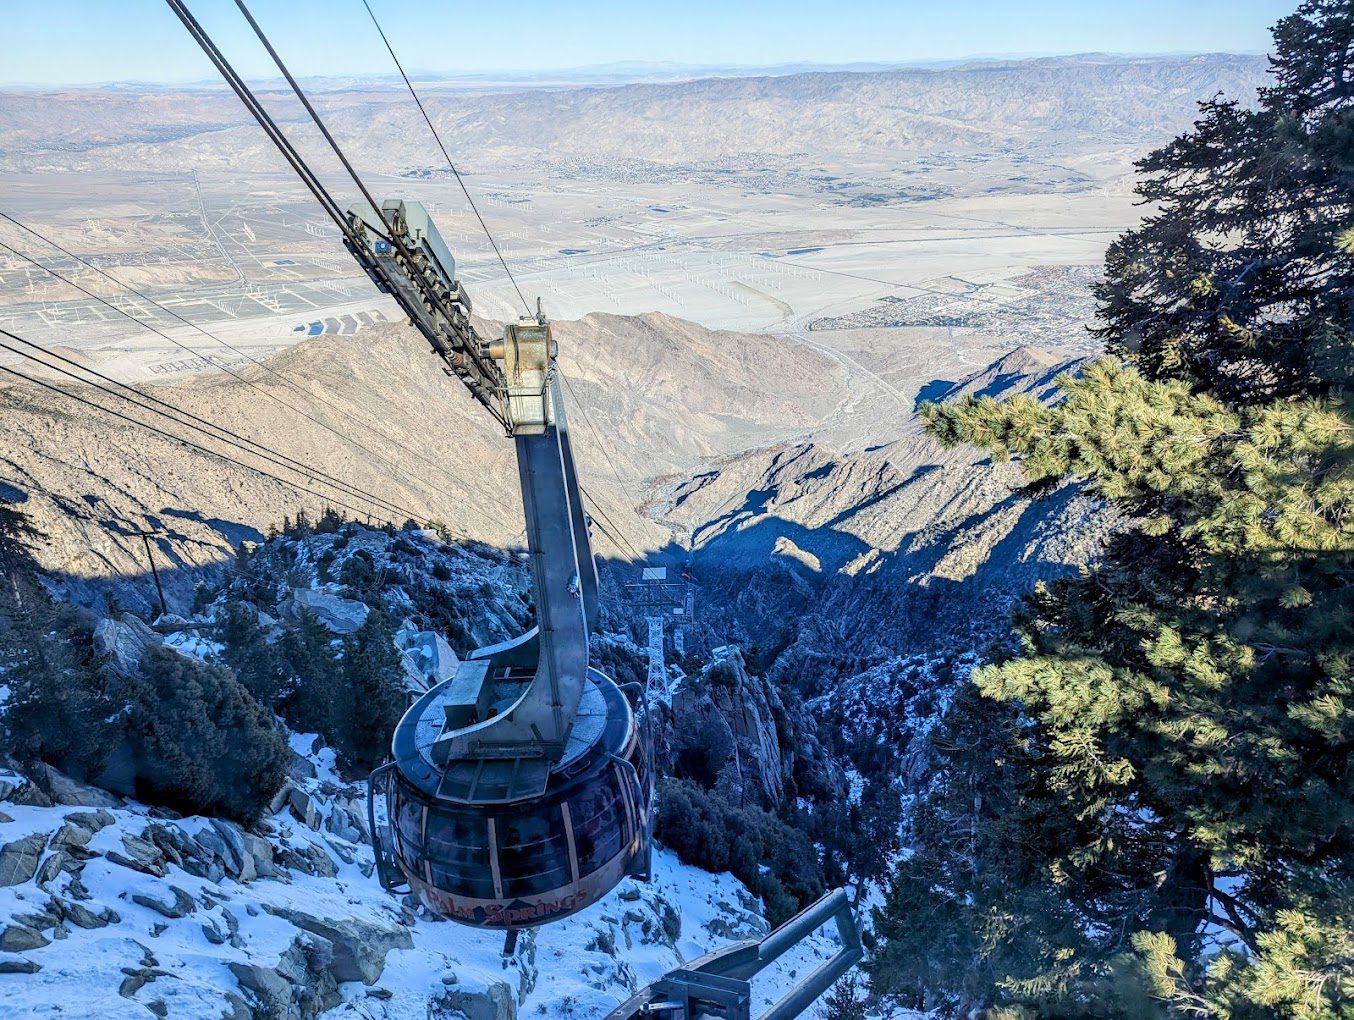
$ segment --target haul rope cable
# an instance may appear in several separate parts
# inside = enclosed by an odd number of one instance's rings
[[[142,327],[154,333],[180,349],[203,358],[213,367],[219,369],[245,385],[261,393],[295,413],[309,420],[372,457],[385,463],[393,469],[399,470],[399,466],[382,455],[349,436],[343,433],[241,375],[228,365],[220,362],[213,361],[210,354],[191,347],[176,339],[145,320],[138,317],[88,289],[62,273],[21,252],[1,240],[0,247]],[[83,260],[70,256],[83,264]],[[0,213],[0,217],[9,218]],[[40,237],[35,231],[29,231]]]
[[[112,378],[7,330],[0,329],[0,334],[34,349],[46,357],[60,362],[135,395],[131,396],[76,375],[55,365],[43,361],[32,354],[0,341],[0,348],[36,363],[166,419],[212,440],[224,443],[252,456],[256,456],[306,477],[313,482],[330,486],[347,495],[391,512],[415,519],[417,514],[405,507],[389,502],[370,492],[336,478],[186,410]],[[220,435],[209,432],[201,426],[216,430]]]
[[[493,249],[508,278],[522,303],[529,317],[532,313],[530,304],[525,297],[467,187],[412,83],[394,50],[368,0],[362,1],[380,37],[398,70],[464,195]]]
[[[354,256],[365,271],[376,279],[389,279],[383,270],[366,252],[364,243],[317,177],[238,73],[186,7],[184,0],[166,0],[168,5],[223,76],[270,139],[301,178],[349,243]],[[437,294],[435,280],[413,255],[398,236],[383,237],[406,261],[406,268],[411,278],[416,278],[425,300],[436,301],[440,310],[451,319],[451,310]],[[392,295],[439,353],[450,349],[443,338],[425,328],[423,310],[412,305],[404,295],[394,290]],[[509,422],[495,399],[479,382],[462,376],[462,380],[473,395],[506,430]],[[464,344],[454,350],[475,366],[481,377],[492,378],[493,374],[486,366],[478,344]],[[322,125],[311,107],[312,118]],[[367,193],[359,178],[358,187]]]
[[[16,377],[26,382],[43,388],[166,438],[174,442],[240,468],[253,472],[297,491],[307,493],[327,502],[332,502],[359,515],[369,512],[300,484],[277,476],[263,469],[247,464],[225,454],[200,445],[80,396],[49,382],[25,374],[7,366],[0,365],[0,371]]]
[[[368,0],[362,1],[382,41],[396,66],[433,137],[508,277],[522,302],[527,314],[531,315],[531,309],[502,253],[455,165],[442,139],[381,25]],[[608,463],[623,497],[629,498],[610,453],[602,442],[584,406],[578,399],[567,376],[561,374],[561,378]],[[603,532],[620,552],[626,552],[637,560],[644,558],[624,536],[599,503],[586,489],[581,489],[594,508],[611,526],[616,535]],[[244,10],[243,0],[237,0],[237,4]]]
[[[371,208],[379,213],[381,207],[360,177],[292,73],[249,10],[244,0],[236,0],[236,5],[247,21],[332,151]],[[406,272],[419,279],[425,294],[435,293],[436,280],[411,251],[397,230],[392,229],[385,238],[405,261]],[[508,420],[501,409],[495,405],[480,383],[463,378],[465,384],[506,430],[510,432]],[[461,353],[475,364],[484,377],[492,378],[494,374],[485,364],[485,355],[476,344],[465,348]],[[182,4],[182,0],[168,0],[172,4]],[[349,235],[352,231],[349,226],[345,232]]]
[[[72,252],[35,229],[0,210],[0,218],[18,227],[152,307],[170,316],[231,352],[243,358],[305,397],[327,406],[360,427],[369,430],[392,444],[403,454],[407,454],[438,470],[444,469],[417,450],[405,445],[398,437],[362,421],[341,405],[327,399],[322,394],[310,392],[286,375],[273,369],[266,361],[262,361],[235,347],[198,324]],[[398,471],[400,466],[381,454],[367,448],[346,435],[335,432],[339,437]],[[302,410],[292,408],[332,433],[336,430]],[[206,352],[192,350],[209,361],[212,355]],[[143,320],[134,318],[139,324],[146,325]],[[72,283],[63,276],[64,282]]]

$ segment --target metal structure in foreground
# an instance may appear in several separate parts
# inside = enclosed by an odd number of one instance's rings
[[[691,961],[642,990],[608,1014],[606,1020],[751,1020],[752,978],[795,945],[828,922],[835,922],[841,946],[838,952],[789,989],[759,1020],[789,1020],[800,1015],[864,956],[856,922],[844,888],[831,891],[763,939],[739,942]]]

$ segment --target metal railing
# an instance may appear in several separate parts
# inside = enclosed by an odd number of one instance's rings
[[[831,891],[760,941],[745,941],[711,952],[673,971],[641,991],[607,1015],[606,1020],[715,1020],[751,1020],[751,978],[829,921],[835,923],[841,945],[838,952],[790,988],[759,1020],[787,1020],[799,1016],[864,956],[859,930],[844,888]]]

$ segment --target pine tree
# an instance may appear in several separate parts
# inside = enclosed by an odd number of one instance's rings
[[[0,589],[0,611],[14,611],[22,604],[24,593],[36,586],[37,564],[33,554],[34,543],[43,537],[25,513],[8,501],[0,500]]]
[[[344,642],[343,682],[335,700],[338,711],[333,725],[346,762],[359,769],[372,769],[387,757],[393,732],[408,704],[404,671],[394,640],[394,630],[387,616],[373,609],[361,628]]]
[[[820,1015],[826,1020],[864,1020],[868,1017],[866,1002],[861,996],[860,982],[855,972],[851,972],[835,984],[824,1000],[824,1008]]]
[[[1253,111],[1223,100],[1205,103],[1197,128],[1143,161],[1141,193],[1161,210],[1110,248],[1101,298],[1102,338],[1127,364],[1107,359],[1060,383],[1067,399],[1051,408],[1027,397],[967,400],[923,410],[931,434],[941,441],[1017,456],[1036,491],[1073,478],[1120,511],[1125,525],[1099,562],[1076,577],[1039,587],[1019,613],[1020,653],[974,674],[980,693],[1019,709],[1027,729],[1016,814],[1029,881],[1008,883],[1009,900],[975,901],[987,940],[978,951],[994,966],[989,995],[1020,1003],[1061,996],[1059,1011],[1090,1015],[1129,970],[1181,1016],[1334,1018],[1354,1013],[1354,964],[1350,952],[1354,822],[1349,756],[1354,737],[1354,400],[1349,396],[1354,335],[1354,8],[1347,2],[1312,0],[1276,28],[1275,82]],[[1031,973],[1009,959],[1064,910],[1074,916],[1085,944],[1042,947]],[[887,919],[901,923],[950,856],[913,875],[901,872]],[[1001,859],[988,850],[977,862],[1000,873]]]
[[[283,711],[292,727],[298,731],[322,734],[331,745],[337,743],[338,694],[343,680],[343,666],[333,647],[333,636],[309,610],[302,609],[297,624],[285,632],[281,642],[281,654],[284,661],[284,671],[289,674],[288,690],[284,697]]]
[[[239,602],[228,602],[217,615],[216,637],[223,646],[221,654],[222,661],[233,671],[237,678],[261,703],[271,708],[277,700],[283,684],[282,667],[277,654],[270,644],[255,609]]]
[[[106,719],[111,711],[103,696],[99,681],[89,663],[88,644],[89,621],[78,611],[55,604],[41,584],[32,548],[42,537],[22,510],[0,501],[0,681],[9,692],[0,711],[0,729],[7,751],[21,762],[45,762],[86,779],[97,773],[110,749],[112,733]]]

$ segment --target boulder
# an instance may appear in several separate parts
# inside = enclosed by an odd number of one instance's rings
[[[163,902],[147,895],[137,893],[131,896],[132,902],[153,910],[165,917],[171,919],[179,919],[187,916],[196,910],[196,902],[190,894],[176,886],[170,885],[169,890],[173,897],[172,902]]]
[[[274,863],[273,845],[267,840],[259,836],[249,833],[244,833],[243,838],[246,851],[252,863],[254,872],[258,877],[274,877],[277,873],[277,869]]]
[[[317,770],[315,764],[307,758],[291,750],[288,768],[288,775],[295,780],[313,779],[317,778]]]
[[[62,872],[77,872],[83,869],[84,865],[83,861],[76,859],[64,849],[57,849],[44,860],[36,875],[36,881],[38,885],[44,887],[55,880]]]
[[[28,781],[24,776],[18,773],[6,770],[0,770],[0,801],[9,800],[20,790],[27,785]]]
[[[41,965],[33,961],[20,957],[0,957],[0,974],[16,973],[21,974],[34,974],[41,970]]]
[[[92,832],[98,832],[115,822],[115,817],[107,810],[100,808],[94,811],[83,811],[67,813],[64,817],[65,821],[82,827]]]
[[[331,878],[338,874],[338,868],[325,850],[314,844],[306,843],[296,847],[284,848],[282,852],[282,863],[286,867],[301,871],[307,874],[322,877]]]
[[[33,766],[31,775],[34,781],[47,795],[54,805],[102,808],[115,808],[124,806],[122,799],[107,791],[78,781],[45,764],[40,763]]]
[[[301,1015],[293,1009],[292,984],[275,969],[253,964],[230,962],[229,967],[240,988],[255,1005],[254,1015],[281,1018],[290,1018]]]
[[[291,790],[293,786],[289,781],[285,781],[273,796],[269,804],[269,814],[275,814],[288,804]]]
[[[62,826],[51,838],[50,844],[53,848],[57,848],[70,846],[85,847],[93,837],[92,831],[71,821],[65,821]]]
[[[294,589],[289,607],[291,616],[297,616],[301,609],[308,610],[327,629],[336,635],[348,635],[356,632],[365,623],[370,611],[366,605],[359,601],[345,599],[329,593],[312,589]]]
[[[120,921],[120,916],[110,908],[105,907],[97,913],[77,902],[60,900],[56,902],[64,919],[78,927],[86,929],[97,929]]]
[[[157,877],[164,877],[167,873],[164,855],[154,843],[143,838],[124,833],[121,840],[127,853],[123,854],[116,851],[109,851],[105,856],[110,862]]]
[[[47,839],[45,833],[34,833],[17,840],[0,845],[0,887],[17,885],[30,881],[36,873]]]
[[[55,927],[60,921],[62,916],[56,900],[50,900],[48,904],[32,911],[13,914],[12,921],[42,931]]]
[[[292,786],[289,791],[288,800],[291,812],[296,819],[311,829],[318,829],[320,820],[319,810],[314,798],[308,793],[298,787]]]
[[[96,655],[100,662],[116,676],[123,679],[138,675],[142,657],[148,649],[162,645],[163,639],[142,621],[130,614],[124,614],[117,619],[109,618],[100,620],[95,629],[93,639]]]
[[[324,828],[338,837],[351,843],[361,843],[365,841],[362,831],[354,823],[353,814],[341,807],[334,807],[324,822]]]
[[[339,982],[359,981],[372,986],[379,978],[384,968],[386,956],[393,949],[412,949],[413,941],[408,930],[399,925],[378,923],[368,919],[351,917],[336,920],[321,917],[299,910],[265,905],[266,910],[302,929],[327,940],[334,948],[330,971]]]
[[[228,874],[243,879],[246,868],[251,872],[246,879],[254,877],[252,873],[252,859],[246,846],[243,829],[236,823],[226,820],[213,819],[210,824],[220,837],[224,850],[222,857]]]
[[[504,982],[492,982],[482,991],[448,990],[430,1004],[429,1017],[450,1020],[454,1017],[469,1020],[516,1020],[517,1014],[515,997],[512,988]]]
[[[16,953],[43,947],[49,944],[51,940],[35,928],[20,924],[9,924],[0,933],[0,951]]]
[[[311,1020],[343,1001],[331,969],[333,948],[325,939],[307,933],[298,936],[281,956],[276,967],[270,968],[252,964],[232,962],[229,966],[241,989],[256,1005],[256,1015],[294,1020]]]

